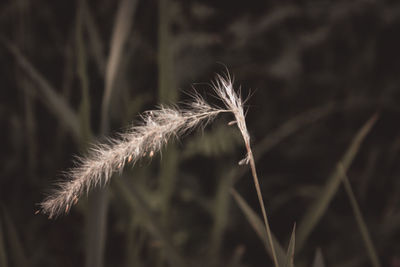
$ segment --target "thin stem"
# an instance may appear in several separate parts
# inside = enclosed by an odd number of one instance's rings
[[[342,180],[351,205],[360,231],[369,256],[371,263],[374,267],[380,267],[382,266],[377,255],[377,253],[370,235],[366,224],[355,196],[344,167],[341,162],[338,167],[342,174]]]
[[[275,266],[277,267],[279,266],[274,246],[268,220],[264,203],[262,195],[258,178],[256,170],[256,167],[253,155],[251,149],[250,145],[246,142],[246,147],[250,163],[251,170],[256,190],[263,217],[267,235],[268,241],[270,244],[272,256]]]

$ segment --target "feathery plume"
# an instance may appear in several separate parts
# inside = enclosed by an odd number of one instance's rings
[[[197,93],[192,94],[192,102],[186,104],[184,108],[159,106],[159,109],[145,112],[141,117],[141,123],[137,126],[133,126],[126,132],[121,134],[116,138],[108,139],[108,143],[95,145],[90,148],[88,154],[84,157],[77,157],[76,166],[65,174],[65,180],[56,184],[57,188],[39,205],[41,212],[47,214],[51,218],[63,213],[68,213],[72,206],[76,204],[83,193],[88,193],[91,188],[107,184],[114,173],[121,172],[127,163],[134,165],[139,160],[147,156],[151,158],[168,142],[171,137],[176,138],[200,125],[205,125],[221,112],[232,112],[248,148],[250,144],[250,138],[246,127],[243,108],[243,103],[240,97],[234,92],[229,74],[224,77],[218,75],[212,85],[217,96],[224,102],[225,108],[211,106]],[[243,162],[248,163],[250,159],[249,152]]]
[[[150,158],[164,146],[171,137],[178,137],[187,132],[200,125],[205,125],[221,112],[230,112],[225,109],[214,107],[206,103],[202,97],[196,93],[192,95],[193,100],[182,109],[175,107],[166,107],[162,106],[158,109],[145,112],[141,117],[142,122],[140,125],[131,127],[126,133],[121,133],[118,138],[108,139],[108,144],[98,144],[93,146],[89,151],[87,156],[77,158],[75,167],[65,174],[65,181],[57,183],[57,187],[43,202],[39,204],[41,212],[47,214],[52,218],[62,213],[68,213],[71,207],[77,203],[79,198],[85,191],[87,194],[92,187],[103,186],[108,182],[113,174],[122,171],[126,163],[135,164],[139,159],[144,158],[147,154]]]
[[[266,229],[267,239],[271,248],[274,265],[278,267],[278,263],[267,216],[257,174],[256,167],[250,144],[250,137],[247,129],[241,96],[234,91],[231,77],[227,71],[225,77],[217,75],[216,80],[211,84],[217,96],[224,104],[225,108],[214,107],[206,103],[202,97],[195,92],[192,96],[194,100],[183,109],[175,108],[169,108],[162,106],[158,109],[145,112],[142,116],[142,124],[138,126],[133,126],[125,133],[120,134],[119,138],[109,139],[109,144],[101,144],[93,146],[86,157],[78,158],[76,167],[69,171],[66,175],[67,180],[58,184],[58,188],[40,204],[40,212],[48,214],[50,219],[62,213],[68,213],[72,206],[76,204],[79,198],[84,192],[88,192],[92,187],[105,185],[110,179],[113,173],[122,171],[126,163],[134,164],[140,159],[146,156],[153,157],[171,137],[178,137],[183,134],[202,124],[205,125],[221,112],[231,112],[234,116],[236,121],[230,121],[228,125],[237,124],[245,143],[247,154],[245,158],[241,160],[239,164],[250,164],[251,171]]]
[[[62,213],[67,213],[73,205],[77,203],[78,199],[84,192],[88,192],[93,187],[105,185],[110,179],[113,173],[122,171],[126,163],[134,164],[140,159],[147,155],[151,157],[165,145],[171,137],[177,137],[187,132],[200,125],[204,125],[215,117],[219,113],[228,111],[226,110],[210,106],[200,96],[196,94],[193,101],[183,109],[176,108],[169,108],[162,106],[158,109],[145,112],[141,117],[142,123],[138,126],[133,126],[125,133],[120,134],[118,138],[110,139],[108,144],[102,144],[94,145],[89,151],[88,156],[77,158],[76,164],[77,166],[66,173],[66,180],[57,184],[57,188],[40,205],[40,211],[49,215],[50,219]]]

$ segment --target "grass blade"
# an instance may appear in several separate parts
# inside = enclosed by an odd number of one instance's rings
[[[89,79],[87,69],[87,57],[85,44],[83,38],[83,23],[85,12],[85,1],[80,1],[78,7],[78,13],[76,17],[76,43],[77,65],[77,73],[79,78],[81,90],[81,100],[79,110],[80,123],[81,127],[82,136],[84,140],[90,140],[92,134],[90,124],[90,110],[89,87]]]
[[[293,227],[293,228],[290,240],[288,247],[286,258],[286,264],[283,266],[288,267],[294,267],[294,262],[295,244],[295,236],[296,222]]]
[[[223,238],[223,234],[229,222],[229,217],[226,210],[229,210],[230,200],[229,191],[231,190],[233,183],[232,176],[232,172],[223,170],[222,173],[227,173],[219,179],[218,185],[212,207],[213,225],[211,232],[211,238],[209,249],[210,258],[215,259],[219,253],[221,246]]]
[[[116,186],[117,190],[121,193],[121,195],[129,206],[133,209],[142,221],[143,224],[147,229],[152,236],[162,244],[162,248],[166,251],[165,255],[171,266],[188,266],[183,258],[177,251],[169,235],[163,229],[156,218],[153,215],[150,209],[138,192],[136,191],[134,187],[130,187],[121,179],[116,179],[112,181]]]
[[[340,184],[342,175],[336,168],[335,171],[332,173],[321,192],[320,196],[314,201],[304,216],[300,224],[298,234],[298,244],[296,250],[300,250],[311,233],[314,228],[317,224],[326,211],[333,197],[336,193]],[[347,170],[358,152],[361,145],[364,139],[371,129],[375,123],[379,115],[374,114],[362,127],[355,136],[347,150],[341,160],[340,160],[343,164],[344,169]]]
[[[1,40],[5,46],[14,57],[18,64],[37,85],[37,89],[42,97],[38,98],[45,103],[44,104],[48,106],[49,110],[54,113],[54,114],[61,122],[71,132],[74,137],[78,140],[80,139],[80,127],[78,117],[74,110],[73,111],[69,105],[62,96],[57,93],[57,92],[50,84],[27,59],[19,50],[16,46],[11,43],[3,38]]]
[[[265,225],[256,213],[247,203],[234,188],[233,190],[232,188],[231,193],[234,199],[244,214],[250,224],[257,234],[260,239],[263,243],[265,247],[268,254],[272,257],[272,252],[270,244],[267,241],[265,237],[266,233]],[[271,234],[274,245],[275,250],[277,259],[279,266],[285,266],[286,258],[286,254],[276,238],[273,234]]]
[[[377,253],[371,238],[366,224],[364,220],[360,209],[347,175],[342,163],[339,163],[338,168],[341,175],[345,190],[349,198],[350,203],[361,234],[368,253],[369,258],[373,267],[380,267],[382,266],[377,255]]]
[[[124,51],[124,47],[129,36],[136,7],[138,0],[121,0],[118,9],[112,35],[110,47],[110,54],[107,61],[105,77],[105,89],[102,102],[102,124],[101,128],[103,133],[108,132],[108,120],[109,107],[113,89],[114,82],[120,65],[122,56]]]
[[[104,47],[102,39],[100,38],[100,34],[98,26],[96,23],[92,13],[86,1],[80,1],[84,6],[85,13],[84,20],[85,27],[87,31],[88,35],[88,40],[90,47],[90,51],[89,51],[96,62],[96,64],[98,71],[101,76],[104,76],[105,72],[106,61],[104,53]]]
[[[314,258],[314,260],[312,266],[313,267],[323,267],[327,266],[325,265],[323,256],[320,248],[319,247],[316,251]]]

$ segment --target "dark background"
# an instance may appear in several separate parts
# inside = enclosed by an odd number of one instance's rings
[[[229,70],[243,96],[251,95],[246,105],[247,119],[262,189],[272,230],[286,251],[293,225],[297,221],[296,234],[301,235],[304,215],[316,213],[312,205],[331,188],[333,194],[307,239],[297,250],[295,256],[295,266],[312,266],[317,250],[327,266],[373,266],[347,193],[341,183],[337,188],[325,185],[339,162],[349,165],[347,173],[375,249],[382,266],[400,266],[400,182],[399,175],[400,130],[399,123],[400,105],[400,4],[396,1],[167,1],[73,1],[13,0],[0,3],[0,101],[1,138],[0,199],[0,266],[180,266],[272,266],[272,262],[259,237],[230,193],[234,187],[252,209],[259,214],[259,208],[251,176],[247,166],[238,166],[237,162],[246,155],[237,129],[227,125],[232,116],[224,114],[204,129],[186,135],[164,149],[161,156],[142,160],[134,168],[127,167],[121,177],[116,176],[106,190],[84,196],[68,215],[51,220],[43,215],[34,215],[39,203],[64,171],[73,166],[74,155],[84,155],[88,145],[105,136],[114,135],[139,119],[138,114],[161,103],[173,104],[187,99],[192,86],[210,102],[219,104],[211,95],[209,83],[219,73]],[[375,114],[378,119],[358,148],[349,148],[356,154],[352,163],[343,157],[360,129]],[[110,101],[103,101],[106,88],[112,91]]]

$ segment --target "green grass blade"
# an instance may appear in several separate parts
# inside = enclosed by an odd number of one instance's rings
[[[319,221],[326,211],[333,197],[336,193],[340,184],[341,180],[341,174],[336,168],[328,179],[319,196],[311,205],[305,214],[299,226],[298,235],[298,244],[296,250],[300,250],[303,246],[305,242]],[[364,139],[375,123],[379,115],[374,114],[362,127],[355,136],[352,141],[350,145],[344,155],[340,161],[343,163],[343,167],[347,170],[353,161]]]
[[[175,79],[173,53],[171,45],[172,40],[172,36],[170,32],[171,10],[172,2],[167,0],[160,0],[158,3],[158,15],[159,19],[158,24],[158,90],[158,99],[160,104],[172,104],[178,102],[178,90]],[[160,170],[158,179],[159,183],[159,188],[161,218],[163,226],[168,230],[168,224],[170,212],[171,199],[175,191],[178,174],[178,168],[180,160],[180,156],[176,147],[174,144],[169,144],[164,153],[163,159],[160,163]]]
[[[223,234],[229,222],[229,216],[228,212],[229,208],[230,200],[229,192],[232,187],[233,183],[232,176],[232,172],[226,171],[227,174],[222,176],[218,183],[218,186],[212,208],[213,226],[211,232],[211,237],[209,254],[211,259],[215,259],[219,253],[219,252],[223,238]]]
[[[368,253],[369,258],[373,267],[380,267],[382,266],[377,255],[378,255],[375,248],[368,230],[367,226],[363,217],[357,201],[348,178],[345,170],[341,162],[338,166],[339,171],[342,176],[342,180],[351,205],[356,220],[366,248]]]
[[[288,247],[286,258],[286,262],[284,266],[287,267],[294,267],[294,262],[295,244],[295,234],[296,224],[294,224],[291,236]]]
[[[16,46],[11,43],[3,38],[0,38],[2,42],[9,51],[14,57],[19,66],[22,68],[37,86],[32,88],[36,88],[39,92],[39,100],[43,101],[48,108],[61,122],[72,134],[78,141],[80,138],[80,126],[78,117],[74,110],[72,110],[70,106],[61,95],[60,96],[57,92],[50,84],[28,60],[19,50]]]
[[[265,237],[266,237],[266,231],[265,226],[263,222],[256,213],[247,203],[234,188],[233,190],[232,188],[231,193],[234,199],[250,224],[257,234],[260,239],[263,243],[265,247],[268,254],[272,257],[272,253],[271,248]],[[286,254],[284,250],[274,235],[272,233],[272,238],[279,266],[285,266],[286,260]]]
[[[92,135],[91,130],[90,121],[90,109],[89,86],[89,79],[87,69],[87,57],[85,44],[83,38],[83,23],[85,12],[85,0],[79,2],[77,15],[76,18],[76,43],[77,65],[77,73],[79,78],[81,91],[81,100],[79,110],[79,114],[81,130],[81,134],[84,140],[90,140]]]

